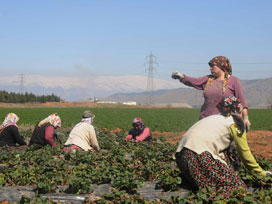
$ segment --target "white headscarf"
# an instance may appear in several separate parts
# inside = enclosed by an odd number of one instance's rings
[[[92,125],[93,121],[95,116],[87,118],[82,118],[81,122],[84,122],[90,124],[88,125]]]

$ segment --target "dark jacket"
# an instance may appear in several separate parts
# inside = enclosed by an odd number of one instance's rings
[[[37,144],[38,145],[44,146],[48,144],[50,145],[50,144],[45,138],[45,129],[49,126],[53,126],[49,123],[47,123],[45,124],[40,127],[38,127],[38,123],[36,126],[32,134],[31,141],[30,139],[29,145]]]
[[[10,146],[16,146],[16,142],[17,143],[21,145],[26,145],[26,143],[23,138],[24,137],[20,136],[18,129],[18,127],[14,125],[10,125],[3,130],[0,135],[0,147],[7,145]]]

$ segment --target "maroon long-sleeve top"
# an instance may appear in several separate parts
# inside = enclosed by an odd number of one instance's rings
[[[54,136],[54,132],[55,130],[53,126],[49,126],[45,128],[45,139],[51,146],[56,147],[56,146],[53,136]]]
[[[201,119],[210,115],[218,114],[219,112],[216,107],[216,104],[223,98],[229,96],[234,96],[240,100],[244,108],[248,108],[248,107],[245,100],[242,87],[240,83],[239,79],[231,75],[228,80],[225,93],[224,94],[222,90],[223,82],[222,80],[214,80],[213,84],[208,88],[206,90],[204,94],[204,103],[201,108],[200,115],[200,119]],[[201,77],[195,78],[184,75],[184,78],[180,80],[183,83],[188,86],[195,88],[199,90],[204,90],[205,87],[209,77],[208,75]]]

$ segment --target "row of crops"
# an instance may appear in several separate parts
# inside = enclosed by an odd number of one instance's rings
[[[66,186],[69,193],[89,193],[93,191],[90,184],[110,184],[113,188],[112,193],[106,194],[99,200],[85,203],[214,203],[271,203],[272,187],[272,179],[259,177],[251,174],[244,169],[239,170],[239,174],[248,186],[255,190],[251,193],[243,190],[233,192],[233,196],[227,199],[221,196],[220,192],[215,192],[210,189],[200,190],[197,194],[191,193],[185,197],[175,196],[169,199],[160,199],[153,201],[147,201],[135,194],[137,188],[141,187],[145,181],[157,181],[160,187],[165,191],[174,191],[180,188],[182,181],[179,170],[176,166],[172,156],[177,147],[165,142],[164,138],[158,138],[151,142],[135,143],[128,142],[124,140],[127,131],[131,126],[132,117],[138,116],[142,117],[147,125],[151,127],[152,131],[183,131],[189,128],[198,118],[199,110],[195,109],[98,109],[92,109],[96,116],[95,123],[99,143],[102,149],[99,153],[87,152],[79,152],[72,154],[63,152],[60,145],[55,149],[48,147],[39,150],[34,146],[30,147],[25,150],[0,148],[0,163],[6,166],[0,169],[0,186],[36,186],[37,197],[30,199],[22,198],[21,203],[53,203],[55,202],[38,197],[42,193],[54,193],[58,186]],[[42,119],[52,112],[58,112],[62,118],[63,127],[58,130],[64,133],[61,139],[64,142],[68,136],[70,128],[80,120],[84,108],[47,108],[27,109],[0,109],[0,114],[4,116],[7,112],[14,112],[19,115],[21,124],[34,125],[38,120]],[[268,129],[271,118],[271,110],[250,110],[250,117],[254,129]],[[272,160],[258,157],[258,161],[265,170],[272,170]],[[111,134],[109,130],[119,127],[124,130],[120,132]],[[29,138],[31,130],[21,132],[25,138]],[[261,115],[265,123],[255,123]]]
[[[199,115],[199,109],[177,109],[173,108],[157,109],[136,109],[132,108],[128,109],[104,108],[92,108],[91,111],[96,115],[94,125],[97,127],[110,129],[120,128],[124,130],[130,129],[132,120],[135,117],[142,117],[145,124],[151,128],[151,131],[170,131],[175,132],[184,131],[191,127],[198,119]],[[19,124],[33,125],[50,114],[55,112],[59,113],[62,120],[62,127],[72,127],[81,120],[82,112],[87,108],[0,108],[0,119],[4,119],[5,115],[10,112],[16,113],[20,118]],[[252,130],[272,130],[272,109],[249,109],[249,115],[252,126],[251,127]]]

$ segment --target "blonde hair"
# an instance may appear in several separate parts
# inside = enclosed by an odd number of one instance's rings
[[[202,94],[204,95],[207,89],[213,85],[215,79],[216,78],[210,75],[208,79]],[[224,76],[224,81],[222,87],[222,93],[224,94],[226,90],[227,85],[229,80],[229,76],[230,76],[228,72],[225,71]]]

